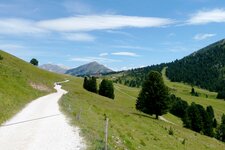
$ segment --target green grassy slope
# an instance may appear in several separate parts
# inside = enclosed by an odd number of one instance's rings
[[[86,139],[90,149],[102,149],[104,145],[104,113],[109,117],[109,149],[116,149],[120,150],[125,149],[135,149],[147,150],[152,149],[156,150],[167,149],[171,150],[176,149],[199,149],[197,150],[206,149],[225,149],[225,144],[216,140],[189,130],[182,127],[182,122],[176,117],[169,114],[165,115],[165,117],[177,125],[174,125],[160,120],[156,120],[151,116],[139,112],[135,110],[135,106],[136,98],[140,90],[136,88],[131,88],[118,84],[114,84],[115,88],[115,100],[112,100],[87,91],[82,88],[83,78],[70,78],[70,82],[64,84],[64,88],[70,92],[62,98],[60,102],[62,110],[71,117],[72,123],[80,127],[83,135]],[[174,135],[169,135],[168,131],[171,126],[174,131]],[[80,114],[80,120],[76,119],[77,114]],[[185,144],[181,143],[185,140]]]
[[[210,105],[213,107],[217,121],[220,122],[222,114],[225,114],[225,101],[216,99],[216,97],[217,93],[208,91],[208,90],[201,89],[197,87],[194,87],[196,92],[197,92],[201,95],[199,97],[193,96],[192,97],[190,93],[191,91],[191,85],[176,82],[172,82],[166,77],[165,73],[166,69],[165,67],[162,71],[163,78],[166,85],[171,89],[171,93],[175,94],[176,96],[180,97],[184,100],[188,102],[189,104],[193,102],[203,105],[205,107],[209,105]],[[206,99],[206,94],[209,97],[207,98]]]
[[[58,81],[64,80],[65,76],[60,75],[48,72],[38,68],[26,62],[15,57],[0,50],[0,54],[3,58],[3,60],[0,60],[0,124],[9,118],[16,113],[22,108],[29,102],[34,99],[40,96],[44,95],[48,93],[53,92],[53,82]]]

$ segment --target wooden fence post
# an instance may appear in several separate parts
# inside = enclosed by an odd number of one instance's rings
[[[82,109],[81,108],[79,112],[76,116],[76,120],[78,120],[79,122],[80,118],[80,117]]]
[[[107,144],[108,140],[108,122],[109,120],[106,116],[105,129],[105,150],[107,150],[107,148],[108,142]]]

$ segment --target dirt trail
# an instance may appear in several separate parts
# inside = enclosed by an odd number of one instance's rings
[[[68,92],[62,89],[61,90],[61,85],[55,84],[56,93],[50,94],[46,96],[41,97],[35,100],[30,103],[20,112],[11,119],[5,123],[0,127],[0,149],[5,150],[81,150],[85,149],[84,141],[79,134],[79,128],[75,128],[69,125],[68,121],[64,115],[60,112],[59,108],[58,101],[62,96]]]

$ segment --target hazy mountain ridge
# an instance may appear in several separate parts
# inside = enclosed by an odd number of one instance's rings
[[[63,74],[70,68],[67,67],[58,65],[50,64],[44,64],[40,66],[40,68],[53,72]]]
[[[108,68],[103,65],[96,62],[90,62],[92,63],[85,64],[80,66],[76,68],[71,69],[66,71],[66,74],[74,75],[76,76],[91,75],[96,75],[103,74],[111,72],[112,72],[114,71]]]

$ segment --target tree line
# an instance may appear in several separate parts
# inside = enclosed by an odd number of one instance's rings
[[[100,95],[113,99],[115,98],[114,91],[114,89],[112,81],[105,79],[102,80],[99,86],[99,91],[97,87],[97,82],[96,77],[84,77],[83,88],[89,91],[94,93],[98,93]]]
[[[148,74],[151,70],[155,70],[156,71],[161,72],[161,70],[167,65],[163,63],[159,65],[154,65],[141,68],[132,69],[122,72],[117,72],[122,74],[122,76],[118,77],[113,81],[116,83],[118,83],[123,84],[130,87],[139,87],[137,88],[141,87]]]
[[[175,60],[174,62],[170,63],[167,64],[168,67],[166,73],[167,77],[172,81],[177,82],[184,82],[188,83],[192,85],[195,85],[201,88],[207,89],[211,91],[215,91],[219,93],[218,94],[217,98],[225,99],[225,82],[224,78],[225,74],[225,43],[222,41],[218,41],[220,42],[215,43],[192,54],[180,60]]]
[[[176,60],[170,63],[163,63],[158,65],[154,65],[141,68],[133,69],[127,71],[119,72],[122,76],[115,78],[114,82],[126,85],[132,87],[141,87],[149,71],[153,70],[161,72],[162,68],[168,67],[166,71],[166,76],[173,82],[183,82],[187,83],[191,85],[195,85],[201,88],[206,89],[212,91],[218,92],[217,98],[221,99],[225,99],[225,44],[223,40],[210,45],[179,60]]]
[[[156,71],[150,71],[146,79],[143,84],[140,92],[136,102],[136,109],[143,112],[151,115],[155,114],[157,120],[159,115],[163,115],[169,111],[172,114],[182,119],[184,127],[188,128],[192,130],[203,134],[207,136],[214,137],[222,141],[225,141],[225,115],[222,116],[222,120],[220,125],[217,124],[217,120],[215,118],[214,111],[212,106],[207,106],[205,110],[202,105],[194,103],[194,102],[190,105],[185,101],[179,98],[174,95],[169,93],[168,87],[166,87],[163,81],[162,77],[160,73]],[[195,93],[194,89],[192,87],[192,93]]]

